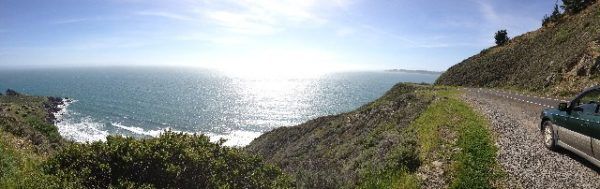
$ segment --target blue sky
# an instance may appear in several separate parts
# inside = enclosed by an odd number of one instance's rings
[[[423,69],[441,71],[492,45],[494,31],[506,28],[511,36],[540,28],[542,15],[551,12],[554,1],[538,0],[368,0],[184,0],[0,0],[0,67],[112,66],[117,65],[137,65],[196,66],[213,68],[246,70],[255,69],[289,70],[310,69],[334,70],[339,69],[386,69],[390,68]]]

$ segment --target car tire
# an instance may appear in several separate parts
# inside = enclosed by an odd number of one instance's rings
[[[554,124],[550,121],[544,121],[543,124],[542,137],[544,146],[549,149],[554,151],[558,148],[556,144],[557,140],[556,135],[554,131]]]

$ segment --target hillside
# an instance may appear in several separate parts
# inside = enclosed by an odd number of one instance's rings
[[[435,84],[444,85],[479,87],[489,87],[504,88],[558,95],[571,95],[586,87],[600,83],[600,3],[597,2],[578,14],[572,15],[564,15],[560,21],[514,38],[506,45],[493,47],[484,50],[480,53],[467,59],[452,67],[439,77]]]
[[[296,126],[278,128],[264,134],[247,146],[246,150],[264,157],[267,162],[278,166],[295,180],[297,188],[443,188],[450,186],[457,188],[490,187],[495,177],[490,175],[495,174],[495,150],[488,132],[486,121],[482,119],[467,106],[455,97],[455,90],[450,88],[400,83],[389,90],[383,97],[352,112],[318,118]]]

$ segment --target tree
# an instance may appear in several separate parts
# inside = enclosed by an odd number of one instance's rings
[[[562,0],[563,4],[561,7],[566,11],[564,12],[570,13],[568,14],[573,14],[577,13],[585,8],[585,6],[591,2],[592,1],[586,0]]]
[[[508,36],[507,30],[499,30],[499,31],[495,33],[495,37],[496,43],[497,45],[501,46],[507,43],[510,39]]]
[[[541,25],[545,26],[550,23],[554,23],[558,21],[562,15],[559,9],[559,8],[558,4],[555,4],[554,9],[551,15],[549,16],[545,15],[543,20],[543,24]]]

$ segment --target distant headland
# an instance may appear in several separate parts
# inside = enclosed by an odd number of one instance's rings
[[[396,72],[411,73],[426,74],[439,75],[445,72],[430,71],[426,70],[416,70],[398,69],[390,69],[388,70],[384,70],[387,72]]]

